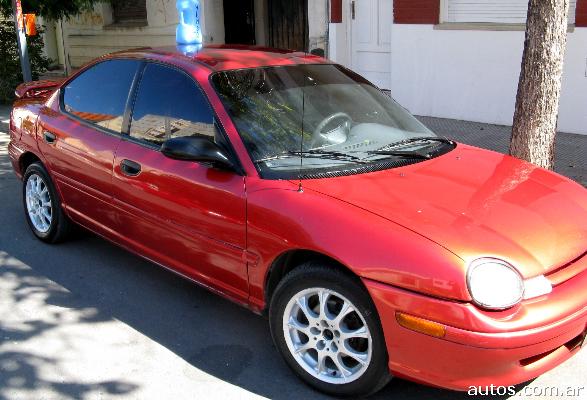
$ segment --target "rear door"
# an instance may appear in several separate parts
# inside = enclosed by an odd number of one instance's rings
[[[130,91],[136,74],[141,63],[134,60],[109,60],[95,64],[71,80],[61,89],[58,109],[44,108],[40,114],[40,129],[39,148],[47,161],[50,170],[70,214],[75,220],[102,233],[111,231],[115,223],[115,219],[112,207],[112,175],[114,155],[122,134],[125,130],[125,111]]]
[[[183,274],[243,301],[248,298],[248,284],[246,264],[243,258],[246,234],[245,184],[244,177],[234,172],[215,169],[197,162],[173,160],[163,155],[160,150],[164,140],[180,136],[204,136],[222,145],[226,142],[214,123],[215,118],[209,103],[192,77],[177,68],[156,63],[147,63],[138,84],[131,120],[129,137],[121,142],[116,153],[113,179],[115,204],[119,211],[120,220],[119,231],[134,250]]]

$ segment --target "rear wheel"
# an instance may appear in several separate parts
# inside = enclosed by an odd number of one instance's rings
[[[25,211],[25,215],[30,228],[37,238],[48,243],[56,243],[65,239],[70,229],[70,222],[64,213],[56,190],[47,172],[41,163],[33,163],[26,170],[23,181],[23,203]]]
[[[370,394],[382,388],[390,378],[387,365],[387,353],[379,320],[375,309],[367,292],[357,280],[329,266],[310,263],[296,269],[286,276],[278,286],[272,300],[270,310],[270,323],[274,341],[287,363],[304,381],[317,389],[332,395],[343,396],[362,396]]]

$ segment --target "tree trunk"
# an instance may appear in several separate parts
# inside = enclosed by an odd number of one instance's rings
[[[547,169],[554,169],[554,152],[563,66],[567,35],[569,0],[529,0],[525,43],[515,109],[510,147],[510,154]]]

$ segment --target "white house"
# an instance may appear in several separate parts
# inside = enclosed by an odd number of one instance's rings
[[[107,1],[96,5],[93,10],[66,21],[45,24],[48,55],[61,65],[75,69],[92,59],[109,52],[136,47],[153,46],[166,46],[175,44],[175,29],[178,23],[178,16],[175,0],[126,0],[113,8]],[[328,0],[248,0],[200,0],[201,8],[201,22],[205,43],[213,43],[246,44],[305,50],[320,49],[326,50],[328,34]]]
[[[391,89],[393,96],[414,114],[510,125],[512,121],[523,49],[525,23],[528,0],[332,0],[330,32],[330,58],[347,65],[369,78],[383,88]],[[587,0],[571,0],[567,45],[559,119],[559,129],[565,132],[587,134]]]

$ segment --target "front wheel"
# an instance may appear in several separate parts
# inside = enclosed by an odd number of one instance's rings
[[[367,292],[357,280],[329,266],[310,263],[296,269],[285,277],[278,286],[272,300],[270,310],[270,322],[272,335],[275,343],[287,363],[299,377],[315,388],[329,394],[339,396],[365,396],[382,388],[391,379],[388,371],[386,347],[377,313]]]

